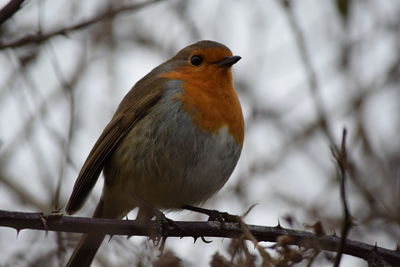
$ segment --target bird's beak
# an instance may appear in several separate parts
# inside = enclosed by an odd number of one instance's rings
[[[230,67],[234,64],[238,62],[241,58],[240,56],[230,56],[223,58],[223,59],[216,62],[215,63],[219,65],[221,67]]]

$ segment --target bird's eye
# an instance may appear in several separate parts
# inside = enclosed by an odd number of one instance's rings
[[[191,61],[190,59],[192,65],[197,66],[201,65],[203,61],[203,58],[202,57],[198,55],[195,55],[191,57]]]

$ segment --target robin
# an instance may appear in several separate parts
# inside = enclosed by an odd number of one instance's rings
[[[66,208],[67,214],[72,214],[79,210],[84,203],[102,171],[105,179],[102,195],[93,216],[97,218],[122,218],[135,208],[139,208],[137,220],[150,220],[154,214],[154,210],[176,210],[188,205],[196,205],[203,202],[219,191],[229,178],[237,163],[242,149],[244,134],[244,122],[239,100],[233,85],[231,66],[240,60],[240,56],[233,56],[231,51],[224,45],[211,41],[200,41],[182,49],[175,56],[158,66],[135,84],[122,101],[112,119],[105,128],[95,144],[81,169]],[[66,266],[89,266],[104,238],[104,235],[84,235]]]

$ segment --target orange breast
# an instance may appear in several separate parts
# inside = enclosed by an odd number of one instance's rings
[[[179,70],[162,74],[161,76],[171,79],[182,80],[183,84],[184,93],[176,98],[183,102],[183,107],[193,118],[193,123],[206,131],[213,133],[226,126],[239,145],[243,145],[244,129],[244,122],[241,107],[236,93],[233,87],[231,69],[222,69],[216,66],[208,66],[207,69],[202,69],[198,71],[193,71],[193,68],[188,67],[180,68]]]

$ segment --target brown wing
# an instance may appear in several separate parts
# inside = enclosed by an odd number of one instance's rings
[[[127,95],[121,103],[116,113],[104,130],[92,149],[81,170],[73,188],[73,191],[67,204],[66,211],[69,215],[80,209],[90,192],[93,188],[97,180],[99,175],[102,170],[107,159],[112,153],[120,141],[138,121],[146,115],[149,109],[157,103],[161,96],[162,90],[153,88],[153,90],[147,92],[142,88],[133,88]]]

